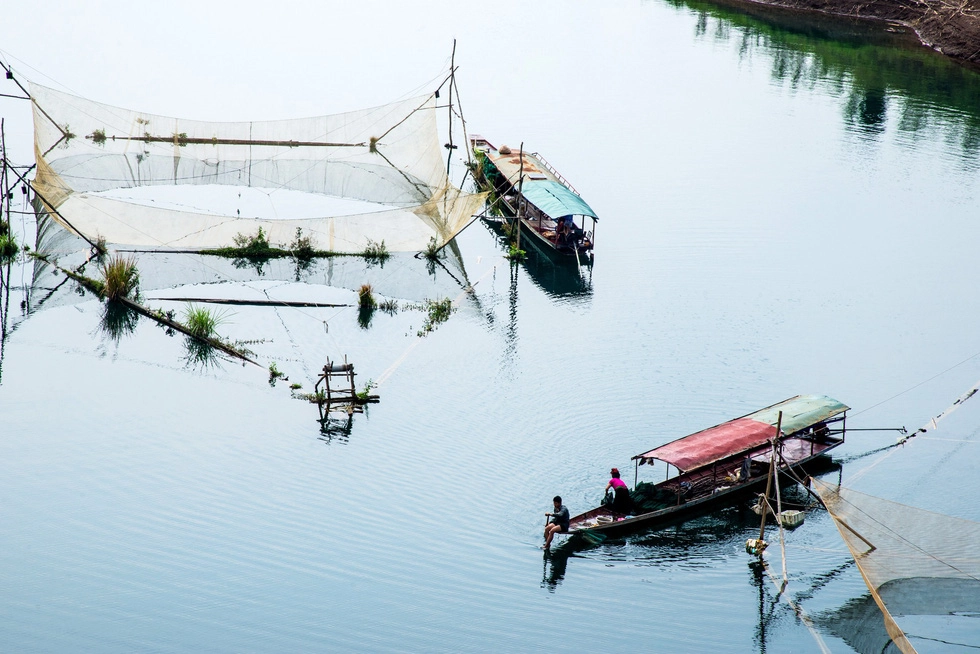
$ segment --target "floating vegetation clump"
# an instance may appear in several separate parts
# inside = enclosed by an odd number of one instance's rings
[[[233,237],[234,246],[221,248],[200,250],[202,254],[225,257],[235,259],[234,265],[239,268],[256,265],[256,263],[275,258],[294,258],[302,262],[308,262],[314,258],[337,256],[337,253],[316,249],[313,239],[303,235],[302,228],[297,228],[293,242],[287,246],[277,247],[272,245],[263,229],[260,226],[256,234],[250,235],[240,233]],[[261,266],[257,266],[257,273],[262,274]]]
[[[441,300],[426,300],[423,306],[427,313],[422,329],[417,332],[418,337],[423,337],[432,332],[438,325],[447,321],[454,310],[452,300],[445,298]]]
[[[284,373],[279,370],[275,362],[271,362],[269,365],[269,384],[274,387],[279,379],[284,379],[282,380],[288,381],[288,377],[286,377]]]
[[[378,308],[389,315],[394,315],[398,312],[399,306],[397,301],[392,299],[388,299],[383,301],[378,304]]]
[[[427,247],[424,251],[424,254],[426,258],[431,260],[435,260],[439,258],[440,250],[436,241],[435,237],[431,237]]]
[[[363,257],[371,261],[377,261],[382,262],[388,259],[390,255],[383,239],[379,244],[368,237],[367,241],[367,245],[362,253]]]
[[[239,233],[232,239],[238,251],[238,256],[259,258],[273,256],[269,254],[272,249],[262,227],[259,227],[257,234],[250,236]]]
[[[101,270],[104,280],[100,295],[109,300],[117,300],[124,297],[138,297],[139,275],[135,257],[127,257],[120,255],[115,255],[101,266]]]
[[[94,244],[93,248],[95,255],[97,261],[101,263],[108,253],[106,237],[98,235]]]
[[[363,284],[358,291],[358,323],[362,329],[369,329],[377,303],[373,293],[373,287],[369,284]]]
[[[0,233],[0,262],[6,262],[11,260],[16,256],[19,251],[19,247],[13,234],[7,233]]]
[[[361,403],[367,403],[371,397],[370,391],[378,385],[373,382],[374,381],[369,379],[365,386],[363,390],[356,392],[356,400]]]
[[[363,284],[358,291],[358,307],[361,309],[371,309],[376,308],[377,304],[373,294],[373,287],[369,284]]]
[[[185,325],[190,335],[204,339],[210,339],[215,337],[217,326],[224,322],[224,315],[217,312],[213,311],[206,307],[201,307],[191,304],[184,311]]]
[[[290,245],[290,249],[294,257],[303,260],[307,260],[311,259],[315,256],[316,252],[311,238],[307,236],[303,236],[302,229],[297,227],[294,241]]]
[[[508,259],[512,261],[520,261],[526,259],[526,251],[517,247],[517,245],[512,242],[509,246],[508,253],[503,256]]]

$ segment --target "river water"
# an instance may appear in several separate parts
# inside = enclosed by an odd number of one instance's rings
[[[828,515],[816,509],[787,538],[788,587],[783,597],[743,550],[759,529],[754,515],[740,508],[586,549],[541,553],[541,529],[553,495],[561,494],[574,514],[597,503],[612,465],[631,472],[631,455],[800,393],[828,394],[852,406],[848,427],[920,427],[980,378],[977,320],[980,77],[882,28],[684,1],[488,5],[450,13],[438,2],[399,8],[375,22],[373,4],[347,10],[360,35],[340,35],[335,57],[362,71],[323,77],[345,109],[388,99],[405,90],[396,74],[424,64],[455,35],[468,128],[494,141],[542,152],[600,214],[594,265],[577,270],[537,256],[512,268],[493,230],[477,221],[458,238],[458,251],[439,266],[398,254],[380,266],[352,260],[239,268],[217,259],[140,255],[143,289],[151,305],[182,311],[162,298],[205,294],[347,301],[364,281],[402,307],[361,322],[353,309],[235,307],[224,312],[220,334],[240,340],[290,378],[270,386],[267,370],[219,359],[201,360],[182,340],[146,320],[108,321],[100,304],[59,276],[24,264],[5,269],[0,399],[0,637],[7,651],[521,651],[597,647],[618,652],[863,652],[881,621],[857,629],[847,618],[868,593]],[[980,405],[965,404],[931,433],[876,455],[861,455],[895,442],[897,432],[852,431],[827,478],[891,500],[976,521]],[[377,381],[380,403],[321,427],[315,407],[290,396],[290,382],[309,390],[328,356],[354,361],[358,382]],[[919,651],[965,651],[980,644],[975,618],[961,615],[900,617]],[[147,32],[134,95],[165,113],[181,98],[155,99],[144,82],[165,42],[163,27],[140,19]],[[408,304],[437,296],[460,300],[451,319],[420,339],[424,314]],[[102,77],[68,85],[103,100],[126,104],[127,86]],[[116,68],[138,36],[124,30],[93,59]],[[8,139],[22,145],[31,132],[20,108],[5,114]],[[316,112],[270,93],[261,110],[289,116]],[[360,56],[375,67],[400,58],[370,83]],[[181,51],[160,69],[171,75],[192,55]],[[216,82],[200,70],[185,82],[192,89]],[[17,216],[13,226],[33,239],[31,220]],[[218,57],[217,70],[237,81],[230,62]],[[218,44],[236,54],[233,36],[217,34]],[[261,77],[258,54],[242,58]],[[54,76],[77,74],[69,61]],[[231,100],[245,88],[226,82]],[[298,53],[317,50],[298,38]],[[778,575],[778,547],[768,557]]]

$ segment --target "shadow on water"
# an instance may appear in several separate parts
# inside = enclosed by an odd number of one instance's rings
[[[958,142],[963,153],[973,156],[980,143],[980,74],[920,45],[913,35],[884,24],[764,6],[730,6],[723,1],[667,0],[669,4],[695,12],[697,16],[696,37],[737,44],[740,60],[762,54],[772,58],[772,77],[794,90],[819,86],[844,97],[843,119],[848,128],[871,136],[882,132],[890,115],[901,133],[916,136],[938,127],[952,131],[951,142]]]

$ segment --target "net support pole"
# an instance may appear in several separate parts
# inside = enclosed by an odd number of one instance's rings
[[[759,537],[758,540],[762,541],[764,538],[765,524],[768,512],[768,504],[776,465],[775,456],[775,449],[778,442],[779,435],[781,428],[782,411],[780,411],[777,418],[776,433],[771,445],[770,467],[762,509],[762,513]]]

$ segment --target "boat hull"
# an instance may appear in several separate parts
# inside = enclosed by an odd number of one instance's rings
[[[613,515],[607,507],[597,507],[571,518],[569,535],[587,532],[599,533],[609,537],[625,535],[636,531],[664,527],[691,519],[725,506],[730,506],[765,491],[767,476],[761,475],[743,482],[735,484],[673,506],[629,517]],[[835,439],[822,445],[819,450],[793,463],[789,468],[798,476],[821,468],[820,464],[829,462],[828,451],[840,445],[844,441]],[[604,515],[613,518],[609,523],[592,524],[592,520],[601,519]],[[782,465],[780,472],[785,474],[788,468]]]

